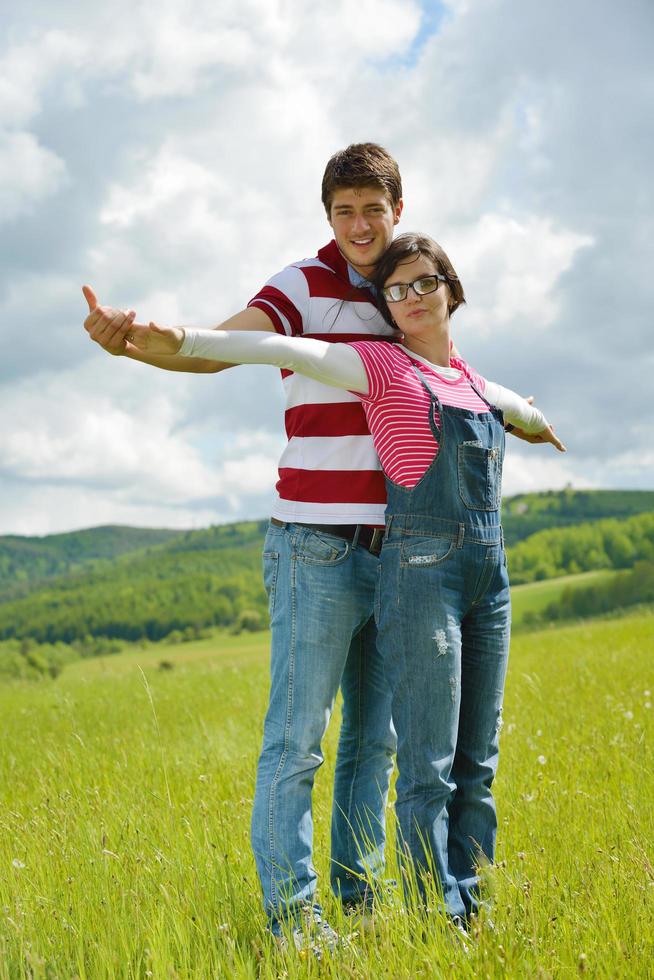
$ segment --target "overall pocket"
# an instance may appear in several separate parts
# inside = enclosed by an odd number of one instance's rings
[[[402,542],[400,554],[400,566],[406,568],[432,567],[445,561],[455,549],[456,544],[455,540],[449,537],[420,537],[416,540],[406,539]]]
[[[500,447],[485,447],[479,442],[464,442],[457,446],[457,462],[459,494],[466,508],[473,510],[492,511],[498,510],[501,499],[502,454]]]

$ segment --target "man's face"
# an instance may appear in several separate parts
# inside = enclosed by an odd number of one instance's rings
[[[332,227],[338,247],[349,263],[362,275],[368,277],[373,273],[375,265],[388,248],[392,239],[394,226],[398,223],[402,210],[403,202],[393,205],[386,191],[373,186],[369,187],[336,189],[331,204],[329,222]]]

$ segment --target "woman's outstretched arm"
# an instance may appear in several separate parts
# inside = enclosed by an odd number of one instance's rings
[[[361,358],[353,348],[341,343],[329,343],[311,338],[286,337],[273,333],[259,331],[237,332],[217,330],[199,330],[174,327],[159,327],[152,323],[148,326],[134,324],[127,339],[136,347],[152,354],[180,354],[184,356],[209,359],[235,364],[266,364],[293,371],[332,386],[364,394],[368,394],[368,382]]]

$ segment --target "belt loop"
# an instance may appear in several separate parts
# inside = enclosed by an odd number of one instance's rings
[[[505,545],[504,544],[504,539],[503,528],[504,527],[500,526],[500,541],[502,550],[504,550]]]
[[[357,523],[356,528],[351,544],[352,550],[355,550],[357,547],[359,536],[361,531],[362,525],[358,524]]]
[[[385,521],[386,528],[385,526],[385,535],[387,539],[389,537],[393,520],[393,515],[389,515]]]
[[[459,524],[459,527],[457,541],[457,550],[463,547],[464,538],[465,534],[465,527],[463,524]]]
[[[380,528],[374,528],[369,548],[370,553],[376,556],[380,555],[385,532]]]

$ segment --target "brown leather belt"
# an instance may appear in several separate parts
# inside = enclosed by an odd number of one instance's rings
[[[346,540],[352,542],[356,539],[356,543],[374,555],[380,555],[385,528],[381,527],[373,527],[366,525],[330,525],[306,524],[299,522],[291,522],[320,533],[330,534]],[[270,522],[276,527],[286,527],[288,522],[281,521],[276,518],[272,517]]]

